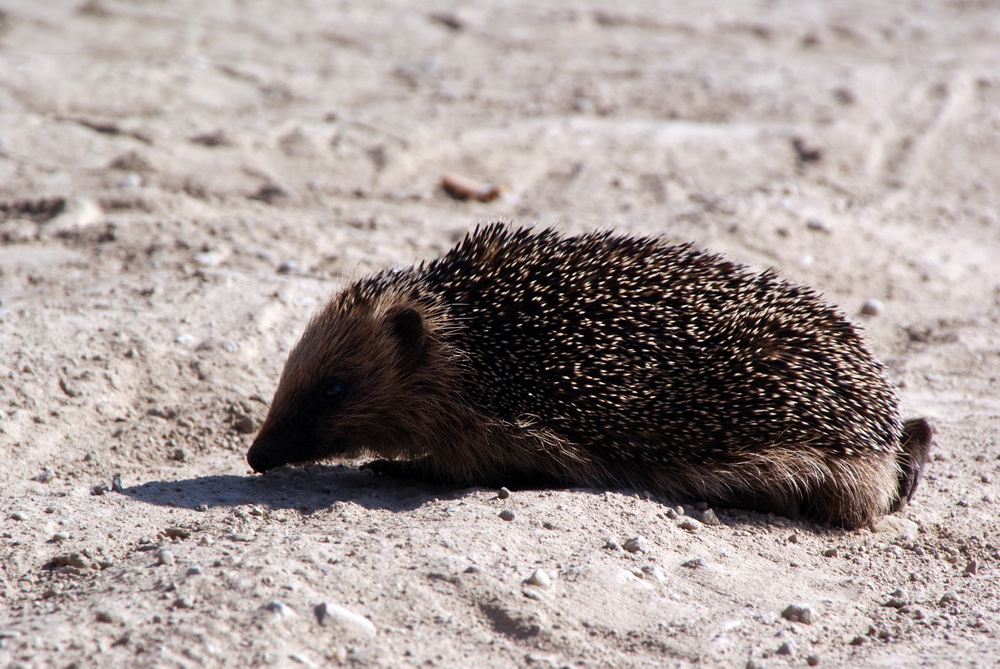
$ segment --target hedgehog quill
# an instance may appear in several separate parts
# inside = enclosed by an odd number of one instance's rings
[[[555,232],[492,223],[475,228],[445,256],[416,266],[386,270],[350,284],[316,315],[288,357],[268,414],[246,458],[255,471],[337,457],[375,456],[390,470],[444,483],[489,486],[578,486],[640,489],[670,498],[758,510],[854,529],[903,507],[914,494],[930,449],[933,429],[925,419],[900,420],[896,393],[854,326],[810,289],[785,282],[771,272],[756,273],[716,255],[652,238],[597,232],[567,238]]]

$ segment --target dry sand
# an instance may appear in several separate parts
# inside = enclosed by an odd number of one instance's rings
[[[6,667],[210,666],[687,667],[988,667],[1000,658],[1000,448],[1000,4],[985,1],[559,2],[146,2],[6,2],[0,16],[0,665]],[[598,228],[667,235],[815,286],[860,323],[899,387],[905,416],[929,415],[938,428],[933,460],[913,505],[868,530],[836,531],[771,516],[716,509],[721,525],[698,524],[699,511],[625,490],[521,491],[502,501],[493,489],[456,490],[374,476],[350,462],[253,476],[243,457],[270,396],[288,350],[317,306],[345,281],[372,269],[434,257],[478,221],[498,217],[575,232]],[[439,177],[449,170],[507,186],[506,195],[490,203],[453,201],[439,191]],[[791,603],[810,607],[811,624],[781,617]],[[877,315],[859,314],[866,299],[880,302]],[[117,475],[122,489],[96,495]],[[639,534],[645,551],[621,548]]]

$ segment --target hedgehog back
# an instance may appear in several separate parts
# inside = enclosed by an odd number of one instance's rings
[[[614,445],[618,456],[643,463],[720,460],[765,447],[807,445],[839,455],[897,451],[901,432],[895,396],[880,366],[850,323],[809,289],[780,280],[770,272],[759,273],[686,245],[674,246],[657,239],[595,233],[565,238],[550,230],[510,229],[500,223],[477,228],[449,253],[408,275],[449,312],[451,343],[464,355],[465,397],[486,415],[509,421],[530,418],[571,442],[595,449]]]

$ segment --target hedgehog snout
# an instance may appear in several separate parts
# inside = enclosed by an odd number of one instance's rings
[[[262,473],[282,465],[305,463],[344,453],[349,442],[341,435],[331,436],[318,431],[308,422],[306,426],[283,423],[271,424],[266,420],[247,453],[247,461],[255,472]]]
[[[276,453],[278,450],[274,441],[266,436],[258,436],[253,443],[247,453],[247,460],[253,470],[258,473],[264,473],[269,470],[286,463]]]
[[[248,462],[255,472],[264,473],[269,470],[282,465],[306,459],[299,451],[299,446],[307,441],[298,430],[281,425],[275,425],[269,420],[265,420],[246,456]]]

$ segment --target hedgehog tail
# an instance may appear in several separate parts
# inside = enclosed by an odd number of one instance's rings
[[[904,507],[912,498],[919,484],[923,470],[928,458],[932,442],[934,429],[931,424],[924,418],[916,418],[905,421],[901,441],[901,450],[896,458],[899,469],[897,497],[890,508],[889,513],[894,513]]]

